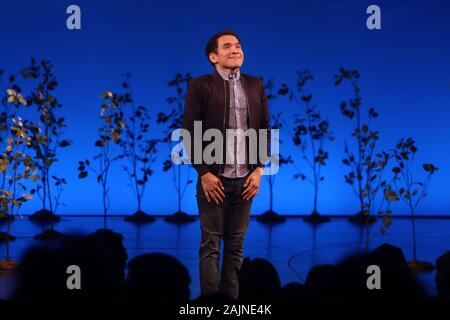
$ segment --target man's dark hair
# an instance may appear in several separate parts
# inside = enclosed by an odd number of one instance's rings
[[[227,29],[214,34],[209,40],[205,48],[205,53],[208,60],[213,67],[215,67],[215,64],[211,62],[209,58],[209,54],[212,52],[217,54],[218,44],[218,39],[222,36],[226,35],[230,35],[236,37],[240,44],[242,42],[241,41],[238,35],[231,29]]]

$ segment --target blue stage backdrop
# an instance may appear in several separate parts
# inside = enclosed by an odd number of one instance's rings
[[[100,120],[101,91],[119,89],[125,73],[131,74],[136,103],[149,107],[153,118],[152,131],[155,137],[160,136],[163,128],[155,123],[157,113],[169,109],[166,99],[175,92],[166,84],[178,72],[199,75],[213,71],[204,54],[204,44],[213,33],[231,26],[240,36],[245,54],[242,72],[273,79],[277,87],[283,82],[295,86],[297,70],[310,70],[315,78],[308,88],[324,117],[328,118],[337,139],[329,145],[329,160],[323,172],[325,177],[319,196],[319,211],[323,214],[343,215],[357,213],[358,201],[344,179],[347,169],[342,163],[345,141],[352,143],[350,121],[341,115],[339,105],[342,100],[352,96],[350,85],[334,86],[333,76],[340,67],[359,70],[362,74],[360,81],[364,108],[376,107],[380,115],[373,124],[380,132],[380,148],[391,149],[401,137],[413,137],[417,144],[417,175],[422,175],[422,162],[431,162],[440,168],[431,181],[428,196],[417,209],[418,214],[445,215],[450,213],[448,182],[450,177],[450,127],[448,123],[450,119],[450,2],[445,0],[415,1],[376,1],[381,8],[382,30],[368,30],[366,26],[366,9],[373,1],[328,0],[324,1],[249,1],[228,3],[205,1],[47,1],[1,0],[0,29],[2,41],[0,52],[0,68],[12,73],[27,65],[31,58],[52,60],[59,85],[55,93],[63,106],[59,114],[65,117],[68,125],[66,136],[73,141],[73,146],[61,150],[53,171],[68,181],[61,200],[67,205],[59,209],[58,214],[102,214],[101,189],[93,176],[78,180],[77,161],[92,157],[96,151],[94,145]],[[313,191],[308,183],[292,179],[297,170],[292,166],[281,167],[275,186],[274,209],[281,214],[307,214],[311,212]],[[151,214],[170,214],[177,210],[177,200],[171,172],[162,173],[162,162],[168,157],[168,146],[159,146],[159,151],[142,209]],[[132,214],[136,209],[135,201],[126,176],[119,163],[111,171],[111,214]],[[66,25],[66,7],[76,3],[81,9],[82,30],[67,30]],[[270,105],[271,114],[281,112],[289,122],[298,107],[281,96]],[[184,195],[182,210],[197,215],[195,196],[196,172],[191,170],[193,181]],[[261,191],[254,202],[252,214],[260,214],[269,208],[268,182],[263,178]],[[299,168],[305,166],[286,132],[282,132],[281,153],[292,156]],[[24,205],[22,213],[29,214],[40,208],[40,201],[36,199]],[[407,208],[400,203],[393,205],[394,214],[408,214]]]

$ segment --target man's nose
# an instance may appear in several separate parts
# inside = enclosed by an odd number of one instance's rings
[[[232,53],[234,54],[238,54],[241,53],[241,52],[240,48],[236,48],[236,47],[232,49]]]

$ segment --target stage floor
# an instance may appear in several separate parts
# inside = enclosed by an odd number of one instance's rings
[[[309,270],[317,264],[338,262],[346,253],[364,249],[364,228],[350,223],[346,218],[332,218],[331,222],[314,226],[305,222],[300,218],[292,217],[283,223],[270,226],[259,222],[255,219],[251,220],[245,243],[244,255],[253,258],[260,257],[271,261],[279,273],[283,285],[292,281],[303,283]],[[124,222],[122,217],[109,217],[108,228],[123,234],[125,247],[130,258],[146,253],[161,252],[169,254],[179,259],[189,270],[191,277],[191,299],[199,296],[198,252],[200,236],[200,228],[198,220],[189,224],[177,225],[166,222],[161,218],[150,224],[140,225]],[[422,219],[416,219],[417,241],[417,259],[434,262],[437,257],[450,249],[450,219]],[[400,247],[409,261],[412,256],[411,220],[402,218],[393,220],[391,228],[384,235],[380,233],[381,219],[370,226],[370,247],[373,248],[385,242]],[[30,246],[39,243],[32,237],[46,228],[31,222],[26,218],[18,218],[12,224],[12,234],[18,238],[10,243],[11,257],[19,261],[24,251]],[[76,232],[81,233],[88,233],[104,226],[102,217],[64,217],[55,226],[56,230],[66,233]],[[0,273],[0,298],[7,298],[15,279],[10,275]],[[418,275],[419,281],[425,286],[430,294],[435,294],[434,272]],[[0,246],[0,258],[4,258],[6,251],[4,242]],[[7,225],[1,224],[1,231],[5,231]]]

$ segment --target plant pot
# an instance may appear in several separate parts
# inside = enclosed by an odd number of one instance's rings
[[[139,223],[150,223],[155,221],[156,219],[154,216],[147,214],[141,210],[140,210],[131,215],[132,216],[127,216],[123,219],[128,222]]]
[[[35,222],[42,223],[57,222],[61,220],[61,218],[50,211],[46,209],[42,209],[37,211],[29,217],[29,220]]]
[[[310,215],[303,218],[304,221],[310,223],[315,224],[327,222],[329,222],[332,220],[328,217],[320,215],[317,211],[313,211]]]
[[[9,272],[13,270],[17,267],[17,263],[15,260],[9,259],[3,259],[5,260],[0,260],[0,273],[4,273]]]
[[[51,241],[60,240],[64,239],[65,235],[63,233],[50,229],[48,229],[43,232],[35,236],[34,237],[35,240],[47,241]]]
[[[13,241],[16,240],[16,237],[10,234],[4,232],[0,232],[0,243],[9,241]]]
[[[408,267],[412,272],[417,273],[430,272],[434,270],[434,266],[432,263],[423,261],[413,260],[408,262]]]
[[[175,223],[188,223],[193,222],[197,219],[195,217],[191,216],[184,212],[180,211],[177,212],[169,216],[164,218],[164,219],[166,222]]]
[[[348,218],[349,222],[356,224],[366,224],[368,220],[369,225],[370,224],[372,224],[376,222],[376,217],[371,215],[366,215],[363,213],[360,212]]]
[[[10,222],[15,220],[15,217],[11,215],[7,214],[3,214],[5,215],[0,216],[0,223],[5,223],[9,221],[10,221]]]
[[[257,217],[257,221],[264,223],[270,224],[281,223],[286,221],[286,218],[280,215],[272,210],[269,210],[258,216]]]

